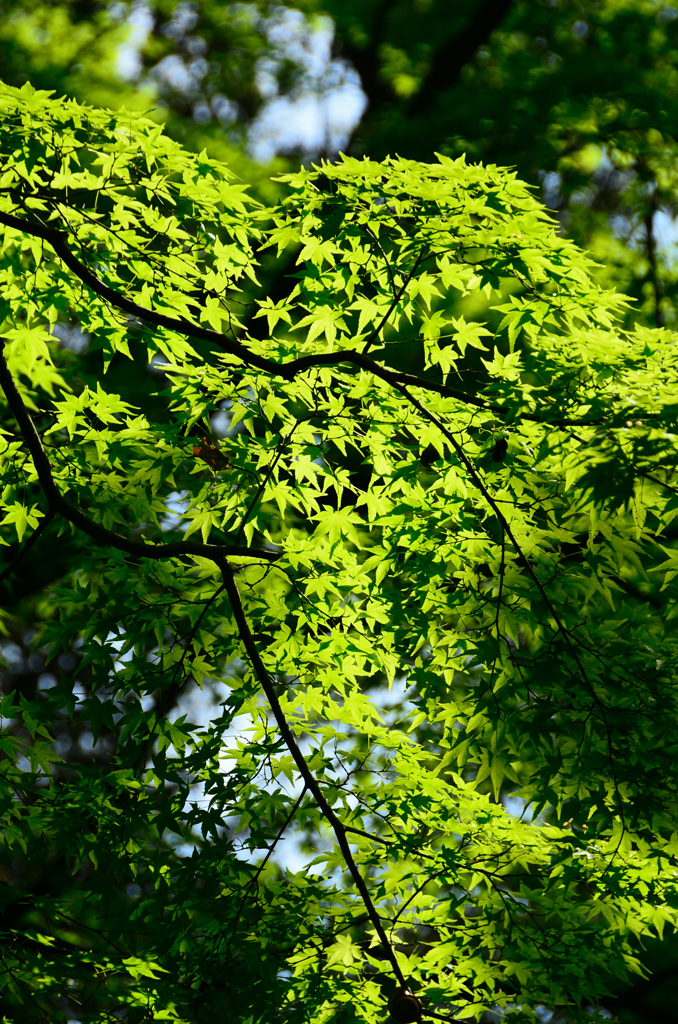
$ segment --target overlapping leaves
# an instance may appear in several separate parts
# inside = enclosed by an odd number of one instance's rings
[[[1,263],[4,353],[20,394],[5,417],[1,535],[21,540],[51,511],[34,444],[17,420],[17,400],[32,410],[58,493],[93,524],[81,562],[49,597],[41,643],[53,658],[77,645],[80,693],[61,677],[36,700],[5,704],[5,843],[26,852],[44,836],[56,861],[81,869],[89,903],[20,894],[51,923],[39,936],[26,916],[11,933],[5,983],[16,1000],[28,993],[57,1020],[68,978],[83,1019],[104,1019],[124,1005],[129,1019],[201,1020],[222,1011],[250,1020],[381,1019],[396,966],[432,1011],[471,1014],[494,1005],[519,1016],[542,1004],[576,1008],[601,1000],[608,976],[636,966],[634,939],[674,922],[676,757],[670,737],[676,720],[673,551],[676,357],[668,331],[616,332],[615,314],[625,301],[591,282],[587,257],[558,235],[532,195],[511,172],[442,159],[435,165],[345,160],[288,176],[282,206],[264,211],[213,161],[192,157],[136,116],[113,117],[26,90],[2,92]],[[100,349],[100,366],[140,374],[138,353],[163,357],[163,402],[142,410],[91,365]],[[88,728],[107,754],[90,766],[68,764],[53,749],[54,724],[62,717]],[[57,322],[75,323],[91,338],[88,358],[66,357],[50,333]],[[289,834],[300,839],[312,868],[282,873],[271,855]],[[258,283],[272,251],[290,264],[288,293],[268,296]],[[182,706],[197,681],[217,697],[210,722],[193,724]],[[501,804],[512,790],[531,803],[535,821],[518,820]],[[248,630],[238,627],[224,572],[234,571]],[[303,770],[276,717],[266,678],[303,755]],[[217,437],[209,419],[221,407],[229,423]],[[653,605],[643,594],[660,579],[666,588]],[[340,836],[349,836],[357,872],[347,862]],[[65,532],[82,523],[59,506]],[[207,545],[229,546],[228,567]],[[408,699],[387,697],[406,678]]]

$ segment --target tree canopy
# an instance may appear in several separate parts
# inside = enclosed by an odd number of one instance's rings
[[[558,230],[588,250],[598,262],[587,269],[599,286],[624,292],[634,301],[619,307],[618,327],[675,325],[676,13],[664,0],[606,0],[593,4],[562,0],[534,3],[472,0],[460,5],[438,0],[341,0],[286,0],[285,4],[167,0],[127,3],[77,0],[0,0],[0,63],[3,80],[16,87],[26,83],[102,107],[142,110],[188,150],[228,162],[258,200],[271,207],[287,193],[287,184],[269,178],[325,155],[334,161],[338,150],[379,160],[387,154],[434,162],[437,154],[512,166],[558,216]],[[32,699],[53,673],[31,639],[54,614],[53,585],[79,571],[87,540],[80,531],[63,532],[58,516],[49,518],[37,541],[0,581],[0,601],[6,610],[2,691]],[[51,348],[61,374],[95,390],[99,382],[153,419],[165,420],[164,378],[140,344],[129,343],[134,367],[123,354],[113,354],[103,380],[101,353],[71,315],[58,319]],[[642,939],[641,961],[654,977],[612,987],[625,993],[604,1003],[627,1024],[649,1024],[674,1012],[676,943],[668,929],[663,941]],[[6,855],[0,873],[22,890],[77,900],[78,876],[56,868],[53,858]],[[287,299],[298,253],[292,244],[277,257],[274,249],[257,250],[259,290],[275,303]],[[106,744],[94,744],[86,723],[73,716],[56,728],[56,748],[66,765],[99,762]],[[220,699],[207,678],[199,703],[192,682],[165,692],[162,712],[204,723]],[[636,615],[663,619],[672,607],[660,572],[640,583],[624,573],[623,586]],[[415,340],[390,347],[388,365],[401,373],[432,375]],[[194,449],[226,432],[231,409],[223,408],[189,430]],[[446,292],[450,309],[495,331],[502,317],[487,310],[484,295],[469,313],[459,292]],[[453,385],[464,393],[477,391],[480,349],[471,369]],[[373,700],[395,706],[404,673],[385,698],[381,681],[369,689]],[[59,672],[78,676],[74,652],[59,655]],[[245,331],[258,338],[267,319],[251,319],[249,306]],[[276,866],[300,862],[282,842]],[[277,149],[282,154],[264,168],[251,158]],[[354,112],[357,81],[363,92],[364,113]],[[170,522],[175,523],[183,492],[171,500]],[[15,927],[14,909],[4,911],[6,928]],[[246,281],[247,303],[258,294]],[[316,122],[315,134],[303,128],[308,119]],[[14,430],[9,410],[2,424]]]
[[[308,143],[290,131],[296,102],[310,95],[321,100],[319,118],[332,119],[327,105],[346,75],[358,73],[366,110],[334,148],[380,160],[388,154],[429,161],[435,152],[516,167],[522,180],[543,187],[545,202],[558,211],[562,229],[604,265],[597,277],[636,299],[632,316],[652,325],[675,324],[676,281],[673,218],[676,208],[678,25],[675,8],[661,0],[541,0],[468,0],[463,4],[440,0],[291,0],[286,3],[164,0],[142,4],[102,3],[86,0],[3,0],[0,10],[0,60],[4,81],[20,87],[25,81],[95,104],[149,110],[166,122],[168,132],[190,148],[227,159],[244,178],[266,188],[266,178],[242,152],[253,131],[266,130],[260,119],[270,103],[286,100],[277,117],[287,123],[278,147],[308,153]],[[313,40],[321,30],[332,37],[332,52],[312,67]],[[320,137],[310,155],[336,156],[333,146]],[[122,49],[130,59],[125,82],[115,79]]]
[[[16,690],[2,698],[3,997],[9,1020],[124,1020],[365,1021],[395,1020],[472,1018],[490,1009],[518,1022],[556,1011],[571,1020],[596,1016],[614,979],[639,969],[643,943],[676,919],[676,546],[676,343],[667,328],[625,327],[626,297],[602,286],[591,258],[559,233],[553,219],[514,171],[440,155],[435,163],[346,157],[282,175],[279,202],[263,206],[217,159],[185,150],[150,119],[80,105],[25,87],[0,93],[3,452],[2,538],[8,547],[5,581],[26,560],[65,550],[72,561],[41,597],[32,657],[47,663],[35,692]],[[213,718],[194,725],[180,704],[198,685],[215,696]],[[86,353],[59,342],[77,330],[90,339]],[[302,862],[285,870],[278,853],[296,845]],[[80,757],[63,756],[73,734],[80,736]]]

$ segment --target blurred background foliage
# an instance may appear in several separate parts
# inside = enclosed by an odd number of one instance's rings
[[[678,328],[678,163],[678,10],[658,0],[299,0],[247,3],[218,0],[95,3],[90,0],[0,0],[0,77],[11,86],[26,83],[97,105],[148,111],[187,147],[226,160],[264,201],[276,197],[271,175],[303,161],[335,157],[339,151],[379,158],[391,153],[427,162],[435,152],[514,167],[553,211],[563,232],[591,251],[600,264],[600,282],[631,295],[630,321]],[[57,540],[53,523],[53,559],[33,551],[1,586],[3,606],[12,612],[4,645],[4,691],[19,690],[29,697],[46,685],[41,653],[29,650],[36,623],[50,611],[45,588],[78,564],[78,542]],[[619,991],[607,1008],[625,1024],[678,1021],[678,942],[669,938],[646,949],[649,978]],[[141,384],[113,364],[114,387],[132,402],[152,401],[162,376],[141,362]],[[64,325],[61,335],[62,355],[83,376],[95,371],[76,325]],[[47,884],[39,850],[27,870],[17,863],[1,867],[5,879],[35,889]],[[108,756],[81,737],[63,734],[61,753],[74,759]],[[264,266],[272,294],[284,287],[288,266],[271,261]],[[76,651],[60,659],[59,672],[77,675]],[[660,609],[659,595],[637,595]]]
[[[339,150],[379,158],[390,153],[427,161],[436,151],[516,167],[520,177],[536,186],[560,220],[563,229],[605,264],[604,277],[636,300],[632,316],[651,324],[675,322],[676,270],[675,184],[678,113],[678,11],[658,0],[469,0],[297,0],[289,3],[179,2],[50,3],[4,0],[0,6],[0,64],[4,81],[19,86],[25,81],[97,104],[153,111],[184,144],[228,160],[236,171],[270,197],[270,164],[335,155]]]

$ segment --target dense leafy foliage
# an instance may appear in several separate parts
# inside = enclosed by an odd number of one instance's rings
[[[188,148],[226,159],[264,203],[280,193],[281,184],[268,181],[270,169],[258,167],[241,151],[274,92],[294,103],[311,95],[337,105],[336,87],[345,60],[358,71],[369,106],[345,147],[352,155],[398,153],[411,158],[433,160],[434,151],[515,166],[519,177],[542,188],[546,204],[557,210],[561,229],[593,253],[603,266],[591,267],[597,282],[615,286],[637,299],[625,309],[623,324],[675,324],[675,253],[671,218],[675,209],[675,96],[678,19],[664,0],[607,0],[594,4],[555,0],[536,4],[513,0],[470,0],[462,5],[435,0],[340,0],[290,0],[285,4],[158,0],[150,4],[101,3],[79,0],[0,0],[0,63],[4,80],[16,86],[26,82],[103,106],[145,110]],[[31,700],[45,683],[43,654],[30,650],[29,639],[54,608],[45,588],[77,569],[88,539],[81,531],[64,532],[56,516],[42,526],[39,540],[0,582],[0,602],[10,610],[3,689]],[[649,1024],[673,1012],[675,943],[647,942],[641,960],[655,975],[648,981],[636,978],[622,1002],[605,1002],[627,1024]],[[124,356],[112,357],[105,386],[155,420],[166,420],[164,400],[156,393],[164,379],[146,368],[145,347],[131,343],[134,371]],[[20,888],[78,902],[78,875],[60,868],[37,847],[0,865],[0,871]],[[93,747],[87,724],[76,716],[53,723],[57,747],[66,764],[99,763],[109,755],[104,738]],[[662,590],[662,574],[654,573],[640,586],[625,573],[622,584],[635,616],[662,617],[670,610],[670,590]],[[292,246],[279,261],[262,252],[257,277],[274,302],[285,298],[296,255]],[[91,348],[75,357],[62,348],[57,357],[60,373],[96,388],[101,356]],[[203,720],[178,686],[145,700],[171,714],[176,702],[195,722]],[[420,348],[402,343],[389,350],[389,365],[411,372],[422,371]],[[331,30],[334,26],[332,61],[324,70],[318,63],[317,41]],[[298,117],[286,117],[279,143],[294,150]],[[87,339],[63,323],[56,329],[65,344],[81,348]],[[502,318],[474,307],[473,316],[495,328]],[[4,907],[3,927],[12,929],[20,904]],[[71,654],[61,655],[60,670],[77,676]],[[198,426],[191,428],[193,448],[201,444]],[[261,318],[246,325],[251,332],[267,323]],[[225,411],[211,418],[222,430]],[[316,144],[333,146],[330,132]]]
[[[636,969],[642,940],[676,917],[675,598],[675,344],[667,329],[619,329],[626,300],[593,282],[591,260],[564,237],[515,173],[442,157],[436,162],[344,160],[284,176],[281,204],[265,209],[217,161],[185,151],[150,121],[57,101],[28,87],[3,90],[0,195],[4,420],[2,537],[18,560],[55,528],[63,545],[78,537],[78,564],[46,595],[34,648],[48,656],[51,676],[34,696],[12,694],[3,699],[4,998],[15,1019],[142,1020],[383,1020],[392,989],[409,985],[429,1015],[468,1017],[495,1006],[521,1020],[546,1005],[575,1019],[599,1005],[611,977]],[[198,725],[172,710],[198,684],[218,695],[213,719]],[[136,406],[111,385],[142,371],[147,357],[160,384]],[[295,266],[280,297],[259,286],[259,264],[271,254]],[[64,761],[55,742],[66,726],[91,732],[92,757]],[[294,835],[308,858],[304,869],[280,871],[275,852]],[[90,336],[87,359],[64,350],[54,338],[70,324]],[[19,864],[50,861],[53,884],[34,888]],[[383,688],[406,680],[407,693],[385,708]],[[665,588],[659,611],[641,597],[659,579]],[[219,407],[229,422],[215,435],[211,418]]]
[[[150,4],[95,3],[90,0],[4,0],[0,6],[0,61],[5,82],[19,86],[25,81],[101,105],[127,104],[144,110],[160,103],[153,116],[166,118],[168,132],[197,152],[207,145],[211,155],[225,157],[252,183],[258,177],[252,165],[246,166],[239,145],[261,130],[268,103],[282,101],[289,129],[277,140],[280,148],[307,150],[315,145],[291,128],[311,96],[319,101],[317,116],[321,123],[337,100],[336,89],[353,67],[359,74],[367,109],[339,148],[377,159],[390,154],[431,161],[435,152],[515,166],[524,181],[543,185],[546,204],[558,210],[563,229],[605,265],[604,278],[638,300],[634,313],[650,324],[675,324],[675,253],[669,219],[675,213],[678,34],[676,9],[662,0],[543,0],[469,0],[462,4],[438,0],[289,0],[287,4],[160,0]],[[325,70],[314,40],[330,16],[334,40]],[[115,81],[120,52],[134,55],[126,82]],[[331,146],[332,130],[317,135],[315,147]],[[131,30],[141,16],[145,28]]]

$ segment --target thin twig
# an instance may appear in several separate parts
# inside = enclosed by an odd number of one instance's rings
[[[366,884],[356,863],[348,842],[346,829],[329,804],[301,752],[278,699],[273,682],[264,665],[248,624],[232,569],[224,562],[219,563],[237,627],[254,672],[266,696],[282,736],[308,789],[313,795],[320,809],[333,830],[347,867],[359,892],[377,934],[399,982],[405,988],[407,984],[394,951],[384,929],[380,916],[373,902]]]
[[[238,908],[228,941],[226,952],[226,959],[230,958],[230,949],[250,890],[257,882],[274,851],[297,811],[307,791],[307,787],[304,783],[302,791],[293,806],[270,845],[262,862],[257,868],[256,872],[247,884]],[[220,938],[219,947],[221,942]]]
[[[266,550],[257,550],[237,545],[218,545],[188,541],[160,544],[148,544],[125,538],[93,521],[78,509],[70,505],[62,496],[54,480],[51,465],[33,421],[17,389],[4,355],[4,346],[0,345],[0,385],[5,394],[8,404],[18,423],[25,443],[31,455],[39,481],[52,513],[60,515],[98,542],[140,557],[156,559],[186,555],[199,555],[209,558],[216,558],[244,556],[275,560],[279,557],[279,553]]]
[[[47,527],[54,517],[55,513],[54,509],[50,507],[48,511],[35,530],[27,541],[11,561],[0,574],[0,583],[4,582],[37,542]]]
[[[437,415],[430,411],[408,392],[407,388],[396,384],[394,386],[426,419],[435,424],[453,448],[458,458],[465,468],[496,516],[503,530],[510,540],[516,553],[522,558],[528,572],[553,618],[557,631],[562,637],[569,650],[570,654],[590,692],[594,703],[599,709],[607,737],[609,756],[610,770],[615,791],[617,806],[622,826],[622,838],[626,829],[623,802],[612,760],[614,751],[609,723],[605,709],[596,692],[582,664],[577,651],[557,611],[530,561],[524,554],[506,518],[458,441]]]
[[[169,329],[187,337],[206,341],[240,359],[245,363],[280,378],[291,380],[308,369],[323,366],[353,365],[371,372],[389,384],[415,387],[441,394],[500,416],[510,414],[510,409],[487,402],[476,395],[463,392],[421,377],[388,369],[369,356],[366,350],[377,337],[408,283],[414,270],[424,257],[420,257],[388,311],[366,341],[365,351],[345,350],[309,354],[283,363],[258,355],[237,339],[230,340],[220,333],[193,323],[181,317],[172,317],[140,305],[121,294],[102,281],[80,260],[73,254],[66,241],[66,233],[42,224],[32,223],[8,213],[0,212],[0,223],[48,242],[65,264],[90,290],[129,315],[148,324]],[[597,421],[570,419],[543,420],[541,416],[523,412],[522,418],[532,421],[550,423],[555,426],[592,425]]]

